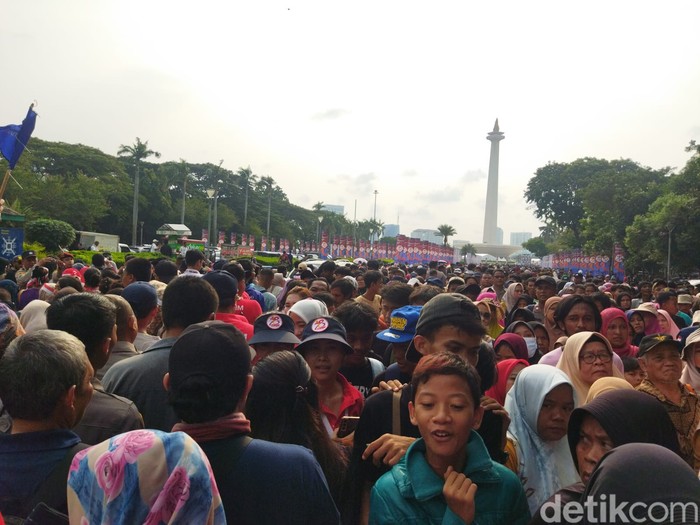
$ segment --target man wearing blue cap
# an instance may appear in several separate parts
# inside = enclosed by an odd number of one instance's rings
[[[409,383],[416,364],[407,360],[405,356],[408,347],[415,334],[416,327],[422,306],[414,306],[410,305],[393,310],[391,315],[389,328],[375,335],[378,339],[389,342],[394,362],[383,372],[375,378],[374,386],[379,387],[381,382],[398,381],[403,384]]]

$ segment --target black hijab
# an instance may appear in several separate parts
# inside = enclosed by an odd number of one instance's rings
[[[589,403],[575,409],[571,414],[568,426],[568,439],[571,452],[577,468],[576,446],[579,440],[581,425],[585,416],[589,415],[596,419],[608,435],[615,447],[629,443],[652,443],[666,448],[680,456],[680,450],[676,431],[664,406],[654,397],[638,391],[625,389],[606,392],[597,397]]]
[[[604,455],[592,475],[581,497],[580,503],[588,501],[610,503],[611,496],[615,494],[616,506],[627,503],[626,509],[630,509],[630,504],[639,503],[646,505],[634,510],[634,518],[648,517],[643,521],[635,521],[643,524],[660,523],[672,525],[686,523],[694,523],[696,518],[695,513],[700,506],[700,481],[691,467],[679,456],[662,446],[648,443],[629,443],[614,448]],[[593,512],[599,516],[589,516],[598,519],[589,523],[604,523],[599,513]],[[684,517],[684,511],[689,513]]]

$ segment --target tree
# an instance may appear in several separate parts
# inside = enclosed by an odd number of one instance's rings
[[[133,164],[135,169],[134,184],[134,194],[132,218],[132,245],[136,244],[137,235],[138,215],[139,209],[138,205],[140,180],[139,179],[139,170],[141,162],[149,157],[154,156],[160,159],[160,153],[148,148],[148,141],[142,142],[139,137],[136,137],[136,141],[133,146],[121,145],[117,153],[118,156],[127,158],[129,162]]]
[[[237,173],[239,180],[239,184],[245,195],[244,202],[243,225],[244,229],[247,225],[248,215],[248,200],[249,192],[252,183],[253,185],[257,177],[252,173],[252,171],[249,165],[247,168],[240,168]]]
[[[62,221],[49,219],[38,219],[27,223],[25,229],[27,235],[27,239],[31,242],[39,242],[49,251],[57,251],[64,247],[69,246],[75,239],[75,231],[72,225]]]
[[[465,243],[460,249],[460,254],[463,258],[463,259],[466,263],[466,258],[468,255],[472,255],[472,256],[476,254],[476,251],[472,243]]]
[[[457,233],[455,229],[451,226],[446,224],[442,224],[438,226],[437,230],[443,237],[443,245],[446,247],[448,243],[448,237],[455,235]]]
[[[534,237],[521,244],[524,248],[533,253],[538,257],[542,257],[550,253],[551,253],[545,240],[540,236]]]

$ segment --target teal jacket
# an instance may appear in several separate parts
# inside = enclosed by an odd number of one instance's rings
[[[371,492],[369,525],[396,524],[432,524],[455,525],[465,523],[448,508],[442,493],[444,482],[431,468],[425,458],[425,442],[419,439],[409,447],[401,461],[379,479]],[[505,467],[492,461],[480,436],[472,431],[467,444],[467,464],[462,472],[478,486],[475,501],[476,513],[472,525],[526,525],[530,518],[529,509],[522,486],[517,476]]]

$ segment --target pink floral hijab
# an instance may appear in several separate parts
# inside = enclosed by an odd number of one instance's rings
[[[70,523],[76,525],[108,525],[204,524],[217,525],[226,523],[223,507],[208,459],[193,439],[183,432],[167,433],[155,430],[135,430],[114,437],[90,448],[78,452],[73,460],[68,477],[68,507]]]

